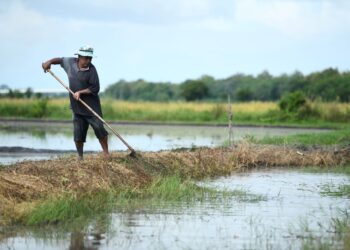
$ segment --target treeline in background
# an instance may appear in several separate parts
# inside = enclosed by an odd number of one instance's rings
[[[115,99],[134,101],[138,100],[143,101],[169,101],[180,100],[193,101],[197,100],[214,101],[226,101],[229,94],[232,101],[273,101],[280,100],[282,96],[288,93],[300,91],[310,100],[350,102],[350,72],[340,72],[336,69],[330,68],[322,71],[305,75],[297,71],[291,74],[283,74],[279,76],[272,76],[267,70],[256,76],[245,74],[236,74],[225,79],[214,79],[213,77],[206,75],[194,80],[188,80],[179,84],[174,84],[167,82],[148,82],[141,79],[134,81],[129,81],[121,80],[107,87],[103,95]]]

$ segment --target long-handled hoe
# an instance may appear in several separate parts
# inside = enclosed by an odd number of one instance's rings
[[[136,157],[136,151],[122,138],[120,134],[113,129],[106,121],[102,118],[88,105],[81,99],[79,97],[79,101],[90,111],[101,121],[102,121],[104,125],[105,125],[122,141],[127,148],[131,151],[129,155],[132,157]],[[73,95],[75,93],[59,78],[49,69],[47,71],[62,85],[65,89]]]

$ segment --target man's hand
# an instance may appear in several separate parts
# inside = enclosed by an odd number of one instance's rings
[[[42,67],[45,73],[50,69],[51,65],[51,64],[48,60],[47,62],[43,62],[42,65]]]
[[[80,98],[81,93],[82,92],[78,91],[74,93],[73,97],[77,100],[81,99]]]
[[[62,62],[62,58],[53,58],[47,61],[42,63],[42,67],[45,73],[49,70],[52,64],[54,65],[61,64]]]
[[[73,96],[76,100],[79,100],[81,95],[83,94],[83,95],[87,94],[91,94],[92,93],[90,89],[88,87],[87,89],[83,89],[75,92]]]

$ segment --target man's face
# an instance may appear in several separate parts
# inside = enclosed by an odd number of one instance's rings
[[[90,64],[92,60],[92,57],[80,56],[79,57],[79,65],[81,68],[85,68],[89,67]]]

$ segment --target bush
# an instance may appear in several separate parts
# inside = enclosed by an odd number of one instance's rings
[[[37,118],[41,118],[45,116],[47,112],[47,109],[48,99],[46,98],[42,99],[39,99],[34,103],[32,108],[32,112],[31,112],[33,117]]]
[[[296,92],[289,93],[283,96],[280,101],[279,104],[279,108],[283,111],[287,113],[294,113],[298,112],[298,110],[306,104],[307,100],[304,94],[300,91],[296,91]]]
[[[320,118],[321,116],[321,112],[316,108],[318,107],[312,107],[311,103],[310,102],[301,91],[296,91],[283,96],[279,103],[279,107],[282,112],[287,118],[288,119],[301,120],[313,118]]]

